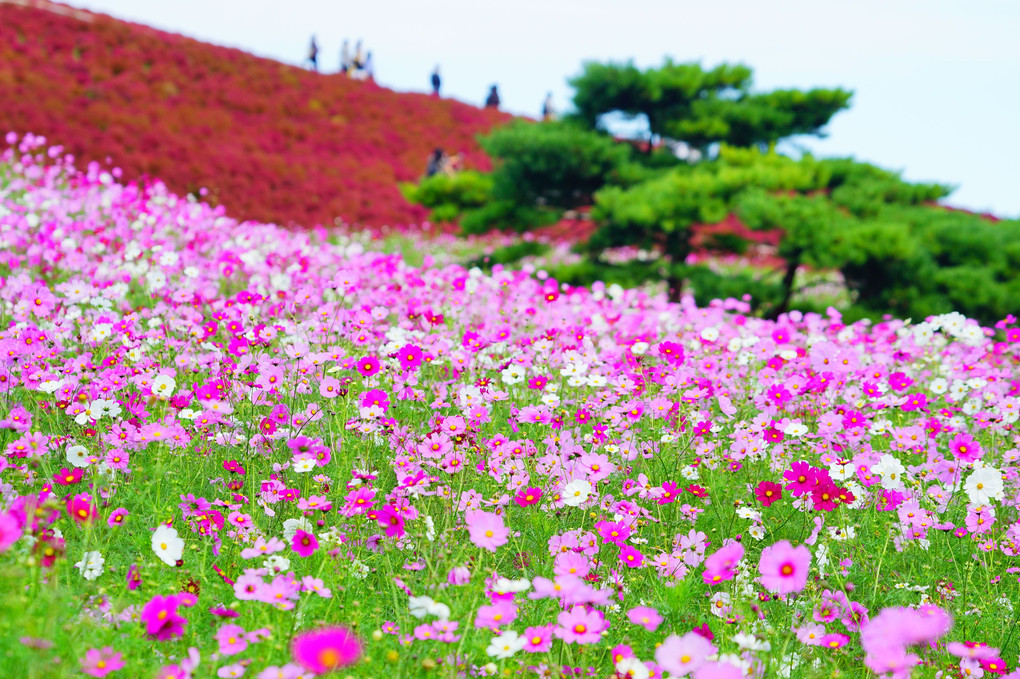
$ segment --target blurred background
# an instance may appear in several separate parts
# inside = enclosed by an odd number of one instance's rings
[[[1020,40],[1020,3],[1012,1],[876,0],[685,1],[523,0],[512,4],[453,0],[419,3],[387,0],[344,4],[329,0],[178,0],[172,3],[141,0],[73,0],[72,5],[294,64],[303,63],[311,34],[318,36],[320,71],[338,71],[342,40],[361,41],[372,51],[376,82],[401,91],[430,91],[429,77],[435,65],[441,66],[443,94],[481,106],[491,84],[498,84],[504,110],[537,118],[548,91],[558,112],[569,108],[571,91],[565,79],[578,73],[583,60],[632,60],[640,67],[658,66],[667,55],[679,62],[700,60],[707,67],[720,62],[741,62],[753,67],[756,89],[841,87],[855,92],[850,110],[834,117],[825,139],[795,139],[793,143],[826,155],[854,155],[859,159],[902,171],[909,181],[937,181],[958,187],[949,200],[953,205],[1004,216],[1020,215],[1019,131],[1015,122],[1020,106]]]

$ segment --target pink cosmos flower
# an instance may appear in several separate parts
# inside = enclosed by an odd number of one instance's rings
[[[471,542],[479,548],[495,552],[498,547],[507,544],[508,540],[509,530],[504,524],[502,517],[493,513],[486,512],[479,510],[468,510],[465,515]]]
[[[522,637],[525,643],[524,648],[525,652],[538,653],[543,653],[548,652],[551,648],[552,644],[554,625],[550,625],[527,627]]]
[[[983,453],[981,446],[969,435],[965,433],[958,433],[952,440],[949,445],[950,450],[958,460],[964,463],[972,463],[979,459]]]
[[[380,527],[384,529],[386,536],[398,538],[403,536],[406,532],[404,527],[405,523],[403,515],[391,505],[385,505],[378,510],[366,512],[366,515],[371,519],[376,520]]]
[[[836,633],[831,633],[823,636],[818,640],[818,645],[827,648],[831,648],[833,649],[840,648],[848,643],[850,639],[847,635]]]
[[[379,372],[381,368],[380,360],[374,356],[366,356],[357,361],[357,370],[362,376],[367,377],[373,376]]]
[[[946,645],[946,650],[951,654],[958,657],[979,660],[999,657],[1000,649],[983,644],[979,644],[972,642],[951,642]]]
[[[489,629],[493,631],[498,631],[501,626],[512,624],[517,616],[517,606],[510,601],[505,601],[501,600],[492,605],[484,605],[479,607],[474,621],[475,627],[482,629]]]
[[[421,366],[423,359],[423,353],[421,348],[415,345],[407,345],[396,354],[402,369],[406,371],[415,371]]]
[[[682,677],[696,670],[704,664],[708,656],[716,652],[716,647],[709,641],[695,632],[690,632],[681,637],[675,634],[670,636],[655,650],[655,659],[660,667],[674,676]]]
[[[140,586],[142,581],[141,578],[140,573],[136,565],[133,564],[129,566],[126,575],[126,584],[129,591],[134,591]]]
[[[105,647],[101,649],[91,649],[86,652],[85,657],[81,665],[81,671],[86,674],[93,677],[104,677],[108,674],[124,667],[124,663],[122,659],[122,654],[114,651],[111,647]]]
[[[320,674],[351,665],[359,659],[362,653],[361,643],[353,633],[344,627],[328,627],[299,634],[294,638],[291,649],[294,660],[308,670]]]
[[[715,585],[734,578],[736,565],[743,557],[745,549],[739,542],[730,542],[705,559],[704,565],[703,580],[707,585]]]
[[[0,514],[0,553],[7,551],[16,541],[20,539],[23,533],[23,529],[21,524],[12,514]]]
[[[299,529],[295,533],[291,543],[292,550],[301,557],[307,557],[314,553],[318,547],[318,542],[314,534]]]
[[[663,618],[656,609],[644,606],[640,606],[630,609],[627,613],[628,619],[634,624],[639,625],[651,632],[655,632],[661,623]]]
[[[623,564],[631,568],[640,568],[644,561],[644,555],[634,547],[627,545],[620,548],[619,559]]]
[[[767,481],[762,481],[756,488],[754,494],[756,499],[763,504],[764,507],[768,507],[782,498],[782,486],[776,483]]]
[[[596,524],[596,528],[604,543],[622,545],[631,535],[631,528],[622,522],[617,522],[603,521]]]
[[[608,626],[601,611],[588,609],[583,606],[574,606],[571,610],[560,612],[557,618],[559,625],[553,632],[566,643],[591,644],[599,642],[601,638],[601,632]]]
[[[802,461],[792,463],[790,470],[787,470],[784,474],[784,478],[789,482],[785,487],[794,497],[798,497],[812,490],[816,483],[817,475],[817,470],[806,462]]]
[[[112,512],[108,518],[108,525],[111,527],[122,525],[129,514],[128,510],[124,508],[118,508]]]
[[[806,585],[811,554],[807,547],[802,545],[795,548],[786,540],[774,544],[764,549],[759,562],[760,582],[767,590],[780,594],[788,594],[801,591]]]
[[[177,614],[178,607],[183,603],[178,595],[162,596],[157,595],[144,605],[140,614],[141,622],[145,625],[146,631],[149,635],[157,640],[164,641],[176,637],[182,636],[187,620]]]
[[[248,640],[245,631],[241,626],[234,624],[228,624],[220,628],[217,632],[215,637],[219,645],[219,653],[227,656],[239,654],[245,650],[248,646]]]
[[[66,505],[68,515],[79,525],[83,525],[91,523],[98,515],[97,509],[93,503],[90,495],[86,493],[81,493],[68,498]]]
[[[543,495],[542,489],[535,487],[529,487],[527,488],[522,488],[515,497],[514,500],[520,507],[526,507],[539,502]]]
[[[319,394],[324,398],[335,398],[339,396],[341,387],[339,380],[331,376],[327,376],[320,382],[319,389]]]

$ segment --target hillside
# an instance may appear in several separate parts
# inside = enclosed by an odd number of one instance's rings
[[[418,178],[433,147],[464,152],[468,167],[488,169],[488,160],[473,138],[509,116],[426,95],[399,93],[336,75],[321,75],[235,50],[51,3],[0,0],[0,130],[39,133],[84,161],[110,159],[129,180],[146,175],[162,179],[171,190],[182,193],[208,187],[207,201],[225,205],[233,217],[285,224],[332,223],[338,215],[346,221],[380,226],[420,222],[428,212],[404,201],[395,183]]]

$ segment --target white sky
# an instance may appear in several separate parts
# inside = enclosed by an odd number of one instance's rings
[[[1007,216],[1020,216],[1020,37],[1020,1],[1014,0],[539,0],[418,0],[71,0],[72,5],[292,63],[302,62],[312,32],[318,36],[320,70],[338,70],[341,41],[362,39],[373,54],[377,82],[398,90],[427,91],[433,65],[441,65],[444,95],[480,105],[490,85],[497,82],[506,110],[536,116],[547,91],[552,91],[557,109],[568,108],[571,91],[565,79],[579,72],[582,60],[634,60],[640,67],[658,65],[667,54],[677,61],[742,62],[754,68],[757,88],[839,86],[856,91],[850,110],[837,115],[829,127],[829,139],[806,142],[819,155],[849,155],[903,172],[908,179],[938,181],[959,186],[948,203]]]

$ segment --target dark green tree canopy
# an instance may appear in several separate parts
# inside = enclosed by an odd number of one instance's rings
[[[751,93],[752,70],[744,65],[723,64],[706,71],[699,63],[675,63],[668,58],[661,67],[641,70],[629,62],[624,64],[585,62],[582,73],[568,81],[575,89],[574,104],[577,117],[591,127],[597,126],[604,115],[616,112],[629,117],[646,116],[651,135],[683,141],[702,150],[715,143],[743,146],[768,144],[796,134],[820,135],[823,128],[836,113],[848,107],[852,93],[841,89],[778,90],[762,93]]]
[[[604,185],[627,160],[630,152],[627,146],[619,144],[609,136],[566,122],[533,123],[518,121],[505,127],[499,128],[480,139],[483,148],[495,160],[493,195],[498,200],[511,200],[521,204],[546,206],[565,209],[590,202],[595,192]]]

